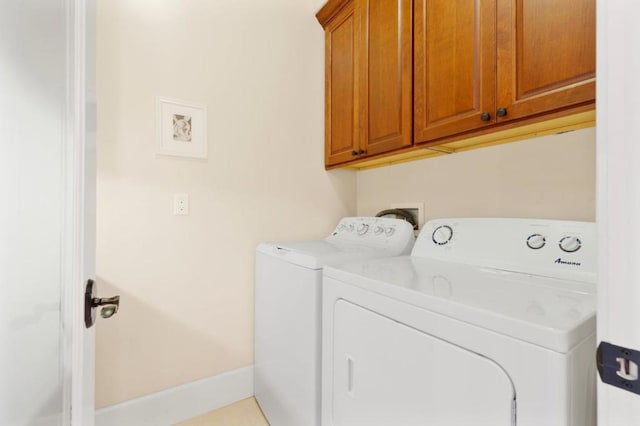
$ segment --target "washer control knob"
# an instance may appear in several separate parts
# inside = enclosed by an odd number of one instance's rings
[[[527,246],[531,249],[539,249],[545,246],[546,242],[546,240],[544,236],[540,234],[532,234],[527,238],[526,242]]]
[[[370,225],[363,223],[358,226],[357,231],[358,235],[363,235],[367,233]]]
[[[347,226],[347,231],[349,232],[353,232],[355,228],[355,225],[352,223]]]
[[[383,228],[380,226],[376,226],[373,231],[375,235],[379,235],[383,232]]]
[[[443,225],[438,227],[433,231],[432,236],[432,240],[435,244],[440,245],[444,245],[448,243],[451,239],[453,235],[453,231],[451,227],[446,225]]]
[[[391,227],[388,227],[385,231],[386,236],[390,237],[391,236],[395,233],[395,228]]]
[[[570,253],[578,251],[581,247],[581,241],[578,237],[572,236],[566,236],[561,239],[559,243],[559,247],[564,251]]]
[[[341,224],[337,227],[337,231],[342,231],[347,227],[343,224]]]

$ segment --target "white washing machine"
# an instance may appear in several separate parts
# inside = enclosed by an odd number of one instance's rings
[[[345,262],[410,254],[415,239],[412,226],[404,220],[384,218],[354,217],[342,219],[332,234],[324,240],[281,243],[265,243],[258,246],[256,253],[255,357],[254,378],[255,397],[271,426],[315,426],[320,424],[321,338],[322,268],[326,265],[333,265]]]
[[[595,227],[594,223],[519,219],[447,219],[428,222],[418,238],[411,256],[353,262],[342,266],[325,268],[323,286],[323,332],[322,425],[327,426],[416,426],[591,426],[596,424],[595,370],[596,250]]]

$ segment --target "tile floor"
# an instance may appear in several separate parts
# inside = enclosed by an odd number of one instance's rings
[[[178,426],[269,426],[254,398],[249,398],[230,405],[186,421],[178,424]]]

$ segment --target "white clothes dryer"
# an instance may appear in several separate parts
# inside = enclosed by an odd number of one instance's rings
[[[334,265],[345,262],[410,254],[415,240],[412,226],[404,220],[384,218],[354,217],[342,219],[330,236],[322,240],[281,243],[263,243],[258,246],[256,253],[255,345],[254,389],[256,398],[266,418],[272,426],[316,426],[320,424],[321,338],[322,268],[327,265]]]
[[[594,223],[519,219],[447,219],[427,222],[410,256],[354,262],[324,269],[323,296],[323,336],[322,425],[327,426],[411,426],[415,425],[464,426],[590,426],[596,425],[595,406],[596,371],[595,367],[596,253]]]

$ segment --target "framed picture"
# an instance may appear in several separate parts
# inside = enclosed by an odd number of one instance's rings
[[[158,147],[158,154],[165,155],[207,159],[207,110],[206,105],[163,97],[156,97],[156,135]]]

